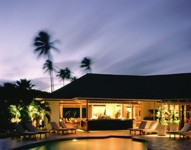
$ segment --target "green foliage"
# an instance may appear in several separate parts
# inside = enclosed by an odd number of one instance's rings
[[[28,112],[27,105],[22,106],[23,109],[20,111],[21,115],[21,121],[23,122],[27,122],[31,121],[31,119]]]
[[[21,121],[20,116],[21,118],[21,110],[23,109],[20,105],[18,106],[14,105],[10,105],[9,108],[8,108],[11,115],[11,122],[14,123],[16,122],[17,123]]]
[[[170,114],[171,119],[170,117],[170,123],[174,123],[179,124],[180,120],[175,116],[175,111],[173,110]]]
[[[37,106],[39,114],[38,115],[42,117],[46,117],[48,120],[49,123],[50,121],[50,116],[51,110],[49,106],[49,103],[44,101],[34,101],[36,106]]]
[[[167,125],[167,122],[165,118],[165,112],[164,108],[160,107],[158,111],[157,112],[156,116],[159,123],[159,124],[166,125]]]
[[[9,111],[11,115],[11,122],[13,123],[17,122],[15,123],[21,122],[36,121],[36,125],[37,127],[41,126],[42,128],[42,123],[41,125],[40,121],[44,120],[45,116],[48,120],[49,123],[50,121],[50,113],[51,111],[48,103],[43,101],[33,101],[30,105],[26,106],[20,106],[22,105],[17,106],[15,105],[11,105],[10,104]]]
[[[5,83],[1,86],[0,84],[0,135],[2,132],[2,136],[6,135],[5,131],[12,133],[12,122],[16,122],[17,123],[21,121],[26,122],[31,121],[31,116],[29,115],[28,108],[33,102],[34,98],[47,96],[49,93],[36,90],[32,89],[33,85],[30,80],[22,79],[21,79],[13,83]],[[43,104],[38,104],[40,105],[38,109],[36,110],[42,114],[46,114],[44,115],[50,122],[50,108],[48,105]],[[44,112],[43,110],[44,109],[38,110],[44,105],[45,105],[44,108],[46,108]],[[35,117],[38,118],[38,117],[39,116]]]

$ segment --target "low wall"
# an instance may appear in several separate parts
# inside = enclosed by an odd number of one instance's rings
[[[130,128],[134,127],[133,126],[133,120],[131,119],[122,120],[120,119],[102,119],[98,120],[88,120],[87,125],[87,130],[124,130]]]

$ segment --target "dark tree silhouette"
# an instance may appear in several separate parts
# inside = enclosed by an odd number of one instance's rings
[[[77,80],[77,77],[73,76],[75,77],[71,77],[71,80],[72,82]]]
[[[49,97],[49,94],[51,93],[44,92],[37,90],[32,89],[18,88],[15,83],[4,83],[3,86],[0,86],[0,139],[1,137],[1,133],[5,131],[5,133],[9,132],[12,133],[11,126],[12,128],[11,121],[10,123],[11,116],[9,107],[12,105],[15,105],[16,107],[20,106],[23,108],[21,113],[22,115],[22,117],[21,117],[23,121],[27,121],[28,120],[27,111],[26,107],[31,104],[32,101],[37,97]],[[44,111],[48,111],[48,107],[47,109]],[[30,85],[32,85],[31,83]],[[45,115],[47,115],[46,113]]]
[[[47,60],[44,65],[43,68],[44,70],[49,72],[50,76],[51,87],[51,91],[52,93],[54,89],[53,74],[53,63],[52,59],[51,50],[53,50],[60,51],[54,46],[57,41],[58,40],[54,41],[50,41],[51,37],[50,36],[47,32],[43,31],[40,31],[37,36],[34,40],[34,46],[36,47],[34,51],[36,53],[38,53],[38,57],[41,57],[39,56],[43,55],[48,58],[47,59]]]
[[[89,58],[85,57],[81,62],[81,66],[79,67],[84,68],[84,71],[89,72],[91,72],[92,68],[91,70],[92,60]]]
[[[54,71],[56,71],[53,65],[52,61],[48,60],[47,59],[43,66],[43,70],[45,70],[45,73],[48,72],[50,76],[51,86],[51,92],[53,92],[54,88],[53,74]]]
[[[20,79],[20,81],[16,81],[16,87],[22,89],[31,90],[35,85],[32,84],[31,81],[32,80]]]
[[[71,79],[71,72],[69,68],[67,67],[64,69],[60,69],[60,70],[57,75],[57,77],[61,79],[63,82],[63,86],[64,84],[65,79]]]
[[[42,55],[46,56],[49,59],[47,60],[52,60],[51,52],[51,48],[53,50],[60,51],[55,47],[54,46],[54,45],[56,41],[51,42],[50,39],[51,38],[49,34],[48,33],[44,31],[40,31],[36,38],[34,40],[34,46],[36,47],[34,51],[34,52],[38,53],[39,58]]]
[[[7,90],[14,89],[15,89],[16,86],[15,83],[11,83],[8,82],[4,83],[3,87],[5,88],[3,89],[9,89]]]

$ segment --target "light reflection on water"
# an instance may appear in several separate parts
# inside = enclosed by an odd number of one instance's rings
[[[58,142],[54,142],[46,143],[46,145],[33,148],[29,149],[32,150],[146,150],[147,148],[147,144],[142,142],[132,141],[132,139],[122,138],[108,138],[104,139],[85,139],[72,141],[72,140]]]

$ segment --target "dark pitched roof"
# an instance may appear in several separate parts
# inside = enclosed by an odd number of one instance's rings
[[[126,75],[118,75],[96,74],[87,74],[75,81],[59,89],[52,93],[52,98],[74,98],[78,97],[91,98],[108,98],[131,99],[191,99],[191,73],[187,73],[183,74],[161,75],[142,76]]]

